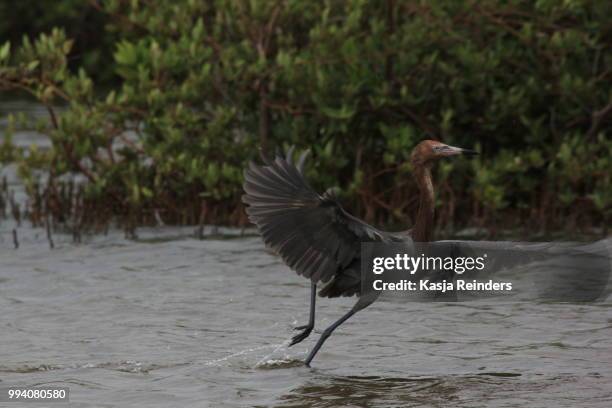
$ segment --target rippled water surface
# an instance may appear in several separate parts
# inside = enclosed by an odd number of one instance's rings
[[[295,325],[306,323],[308,313],[309,285],[264,248],[258,237],[231,237],[195,240],[188,229],[141,229],[139,241],[125,240],[120,232],[90,238],[80,245],[71,244],[68,237],[56,236],[56,250],[48,249],[43,231],[20,228],[21,249],[12,249],[11,222],[0,223],[0,386],[49,383],[71,387],[71,406],[80,407],[226,407],[277,407],[536,406],[541,407],[612,406],[612,302],[579,305],[522,303],[396,304],[381,301],[354,316],[330,338],[309,369],[300,364],[322,329],[349,309],[354,299],[318,300],[317,333],[293,348],[285,347]]]

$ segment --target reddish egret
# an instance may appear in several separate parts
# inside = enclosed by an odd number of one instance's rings
[[[391,242],[409,239],[407,235],[381,231],[346,212],[341,206],[330,191],[320,195],[313,190],[304,178],[303,169],[306,153],[302,154],[297,163],[293,163],[293,153],[292,148],[285,157],[278,156],[272,161],[264,158],[265,165],[259,166],[251,163],[245,173],[244,189],[246,193],[243,198],[250,221],[256,224],[266,244],[282,257],[288,266],[311,281],[310,317],[308,324],[294,328],[302,331],[294,336],[290,345],[297,344],[309,336],[314,327],[317,282],[325,285],[319,293],[321,297],[360,296],[361,286],[360,251],[362,242]],[[434,192],[431,177],[431,167],[440,158],[463,154],[472,155],[477,153],[471,150],[451,146],[432,140],[425,140],[417,145],[412,152],[411,161],[414,173],[420,192],[419,206],[415,224],[408,234],[415,242],[431,241],[434,215]],[[362,296],[352,309],[324,331],[305,361],[308,366],[324,342],[336,328],[357,312],[372,303],[373,299]]]

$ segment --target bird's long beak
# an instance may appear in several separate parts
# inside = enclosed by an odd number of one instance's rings
[[[448,149],[444,152],[446,156],[463,155],[469,155],[467,156],[479,155],[479,153],[478,152],[474,150],[457,147],[452,146],[448,146]]]
[[[471,149],[467,149],[461,148],[461,154],[470,156],[479,155],[479,152],[476,151]]]

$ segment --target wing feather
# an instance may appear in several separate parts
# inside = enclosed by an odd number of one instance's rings
[[[243,202],[248,205],[246,211],[251,221],[258,227],[265,243],[277,252],[292,269],[315,282],[327,282],[333,278],[343,278],[343,270],[358,261],[362,241],[399,241],[400,237],[378,230],[346,212],[331,193],[320,195],[313,190],[303,176],[303,168],[308,152],[302,152],[295,165],[293,159],[293,147],[285,157],[277,156],[273,161],[263,157],[264,165],[250,163],[244,174],[244,191]],[[345,283],[348,291],[345,295],[355,294],[355,278],[350,282]]]

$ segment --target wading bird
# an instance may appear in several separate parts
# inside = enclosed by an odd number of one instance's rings
[[[393,233],[381,231],[346,212],[341,206],[330,191],[320,195],[313,190],[304,178],[303,171],[306,152],[301,155],[297,163],[292,162],[293,152],[291,148],[285,158],[278,156],[272,161],[264,157],[265,165],[261,166],[251,163],[245,173],[243,202],[248,205],[246,211],[251,222],[257,226],[266,244],[279,254],[288,266],[311,281],[311,295],[309,324],[294,328],[302,331],[294,336],[290,345],[297,344],[309,336],[314,327],[317,283],[323,283],[323,287],[319,293],[321,297],[359,296],[361,291],[360,251],[362,242],[395,242],[411,239],[416,242],[431,241],[434,217],[434,191],[431,176],[431,168],[438,159],[451,156],[477,154],[476,151],[450,146],[434,140],[424,140],[416,146],[411,155],[411,163],[420,193],[418,213],[413,228],[407,233]],[[375,300],[371,297],[361,296],[354,306],[343,316],[324,331],[305,361],[308,366],[322,345],[335,329],[357,312],[371,304]]]

